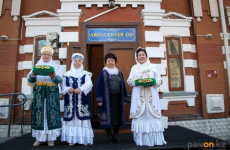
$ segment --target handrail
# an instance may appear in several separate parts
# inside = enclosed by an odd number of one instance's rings
[[[10,135],[11,121],[12,111],[12,107],[17,106],[21,106],[22,104],[22,109],[21,124],[21,135],[23,135],[23,130],[22,126],[24,125],[24,105],[27,100],[26,95],[22,93],[9,93],[7,94],[0,94],[0,97],[5,96],[11,96],[11,104],[9,105],[0,105],[0,107],[10,107],[10,114],[7,116],[9,116],[8,131],[8,138]],[[24,97],[23,102],[19,104],[13,104],[15,94],[16,95],[23,95]]]

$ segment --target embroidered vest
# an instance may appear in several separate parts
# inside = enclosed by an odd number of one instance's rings
[[[90,102],[89,95],[88,93],[85,97],[85,94],[81,92],[80,94],[70,93],[65,94],[64,99],[64,116],[63,120],[66,121],[70,121],[73,119],[74,113],[76,114],[78,119],[81,120],[91,119],[90,108]],[[70,77],[66,77],[66,86],[71,87],[74,89],[76,89],[85,83],[85,75],[79,78]]]

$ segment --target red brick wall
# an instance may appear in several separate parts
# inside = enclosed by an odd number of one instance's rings
[[[0,36],[4,35],[8,36],[9,41],[0,41],[0,94],[12,93],[16,92],[15,85],[16,87],[15,81],[16,83],[16,76],[18,53],[18,45],[19,41],[17,39],[19,38],[20,28],[20,18],[18,18],[18,21],[13,21],[13,17],[11,15],[11,8],[12,0],[8,0],[3,2],[2,12],[2,16],[0,18]],[[7,124],[9,120],[5,119],[0,119],[0,124]],[[9,97],[9,103],[11,103],[11,99]],[[12,40],[15,39],[17,40]]]
[[[60,0],[43,0],[35,1],[27,0],[23,0],[21,6],[21,16],[29,15],[39,11],[46,10],[55,13],[57,13],[57,9],[61,9],[61,5]],[[15,89],[16,87],[16,92],[21,92],[21,88],[22,80],[23,77],[26,77],[30,70],[26,69],[28,70],[21,70],[17,71],[16,84]],[[28,37],[30,38],[25,37],[26,28],[25,25],[25,21],[23,21],[23,36],[22,41],[18,44],[23,46],[25,45],[34,44],[34,38],[32,37]],[[18,61],[31,61],[32,59],[32,54],[18,54]],[[25,111],[24,115],[26,124],[30,123],[31,117],[31,111]],[[17,113],[14,117],[15,122],[17,123],[20,121],[21,113]],[[21,112],[21,107],[14,108],[16,112]],[[40,15],[36,17],[48,17],[50,16],[44,15]],[[19,102],[18,99],[17,102]],[[17,67],[17,62],[16,65]]]
[[[198,68],[185,68],[185,75],[192,75],[194,76],[195,86],[195,91],[199,93],[198,94],[195,99],[195,106],[191,107],[189,107],[185,101],[183,102],[169,102],[168,106],[168,110],[165,110],[163,114],[170,117],[168,118],[174,118],[175,120],[180,119],[186,119],[191,118],[193,114],[194,115],[201,116],[202,114],[202,104],[200,96],[200,92],[199,73]],[[191,6],[189,0],[178,0],[174,1],[168,0],[163,0],[161,4],[161,8],[165,10],[165,13],[172,12],[180,13],[181,14],[190,17],[192,16]],[[196,40],[194,36],[194,32],[193,25],[191,22],[190,33],[190,37],[182,37],[182,44],[190,44],[194,45],[196,44]],[[197,60],[197,53],[185,52],[183,52],[183,59],[190,59]]]
[[[162,0],[161,5],[161,9],[164,9],[165,11],[165,13],[172,12],[180,13],[186,16],[192,16],[190,1],[188,0]]]
[[[230,7],[230,1],[228,0],[223,0],[224,6],[224,8],[229,7]],[[230,31],[230,26],[228,24],[228,20],[226,16],[227,30],[228,34]],[[228,78],[227,80],[227,73],[226,68],[224,72],[225,76],[225,80],[227,83]],[[229,85],[225,84],[225,87],[227,94],[229,90],[228,91],[228,86]],[[230,100],[228,97],[228,110],[230,107]],[[228,40],[228,45],[230,45],[230,40]],[[229,111],[229,115],[230,117],[230,113]]]
[[[226,73],[226,69],[224,69],[223,61],[225,61],[225,57],[222,53],[222,41],[220,37],[221,30],[221,26],[220,19],[218,19],[218,22],[213,22],[209,12],[209,4],[208,0],[202,0],[203,18],[202,16],[201,22],[196,22],[198,21],[194,20],[195,30],[196,28],[195,33],[198,35],[212,34],[213,38],[208,40],[204,37],[198,37],[196,38],[197,42],[197,46],[198,60],[200,76],[201,92],[202,105],[203,117],[206,118],[215,118],[228,117],[228,102],[229,100],[228,93]],[[224,94],[225,113],[210,114],[207,114],[206,105],[206,94]],[[218,78],[214,79],[207,79],[206,74],[206,70],[209,69],[218,69]]]

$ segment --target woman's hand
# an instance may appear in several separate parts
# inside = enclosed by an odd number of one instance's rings
[[[102,107],[102,102],[96,104],[100,107]]]
[[[56,73],[55,72],[53,73],[48,73],[48,75],[52,78],[50,79],[55,79],[56,77]]]
[[[81,92],[80,88],[78,88],[74,90],[74,93],[79,94]]]
[[[68,92],[71,93],[75,92],[74,91],[73,87],[72,89],[71,87]]]
[[[38,73],[34,73],[32,72],[31,76],[34,77],[38,75]]]

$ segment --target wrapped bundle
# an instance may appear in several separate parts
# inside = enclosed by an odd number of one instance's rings
[[[135,86],[152,86],[156,84],[156,79],[154,78],[142,78],[144,79],[139,79],[135,80]]]
[[[37,65],[35,66],[34,66],[32,71],[33,73],[37,73],[39,75],[45,76],[49,74],[47,73],[54,73],[55,71],[54,67],[47,65]]]

